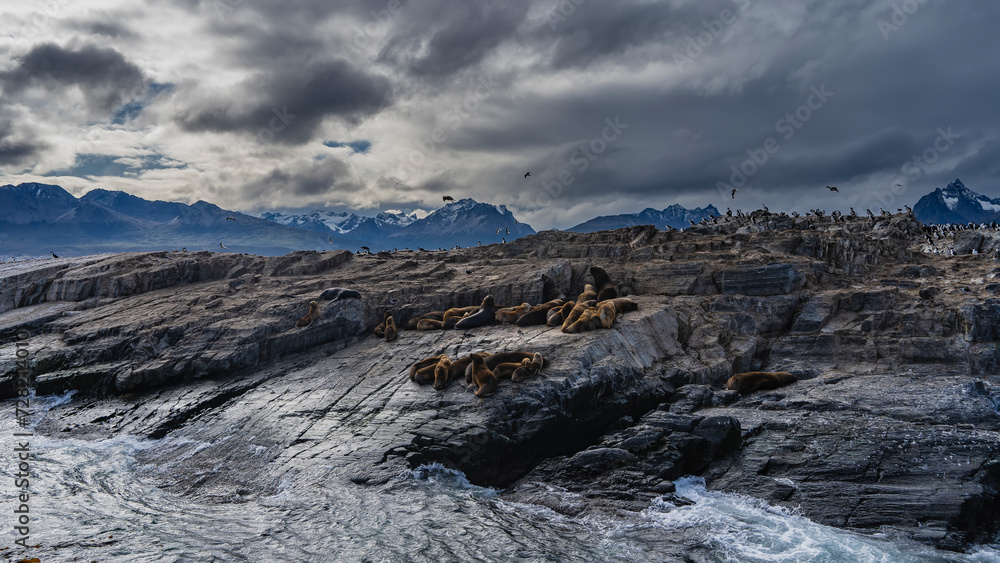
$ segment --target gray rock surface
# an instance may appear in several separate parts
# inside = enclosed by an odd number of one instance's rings
[[[273,493],[280,484],[309,489],[331,478],[380,484],[407,468],[434,461],[463,470],[475,484],[509,486],[509,495],[574,513],[643,509],[656,496],[671,493],[671,478],[700,472],[712,487],[801,508],[802,514],[823,523],[872,533],[887,529],[952,550],[990,537],[1000,525],[1000,351],[1000,306],[991,287],[1000,270],[992,254],[927,254],[919,226],[910,215],[842,223],[757,213],[749,218],[670,233],[643,227],[584,234],[545,232],[506,244],[444,252],[401,252],[359,257],[347,252],[300,252],[277,258],[180,252],[124,254],[0,265],[0,393],[12,397],[16,331],[25,330],[39,393],[79,390],[72,401],[53,410],[37,432],[88,440],[126,434],[150,438],[174,437],[174,446],[144,450],[142,461],[161,467],[162,485],[182,494],[228,502]],[[499,305],[540,302],[581,291],[596,263],[640,306],[609,329],[570,335],[544,327],[500,326],[429,332],[404,331],[390,344],[370,335],[389,308],[399,324],[425,311],[477,304],[490,293]],[[551,363],[525,383],[501,382],[498,393],[481,400],[457,381],[440,392],[409,381],[407,367],[425,356],[506,350],[540,351]],[[731,374],[751,370],[790,371],[799,380],[784,388],[741,396],[723,388]],[[310,302],[331,286],[357,289],[363,298],[321,303],[322,316],[307,328],[293,327]],[[531,488],[539,482],[587,494],[554,498]]]

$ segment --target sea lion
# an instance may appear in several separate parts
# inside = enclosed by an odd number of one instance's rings
[[[514,372],[511,376],[512,381],[519,382],[535,375],[539,372],[545,363],[544,359],[540,353],[535,353],[530,361],[528,360],[522,360],[523,367],[516,370]]]
[[[594,286],[597,290],[598,294],[597,299],[599,301],[615,298],[618,296],[616,287],[607,272],[602,267],[596,266],[591,266],[589,271],[594,279]]]
[[[444,311],[433,311],[421,315],[408,321],[405,326],[406,330],[416,330],[420,320],[427,319],[441,321],[443,320]]]
[[[415,326],[415,330],[438,330],[442,329],[444,324],[442,321],[430,319],[420,319]]]
[[[497,379],[493,372],[488,368],[482,355],[478,354],[472,354],[472,382],[479,386],[474,395],[480,397],[484,397],[493,393],[498,386]]]
[[[298,327],[306,327],[310,325],[321,316],[320,308],[316,301],[310,301],[308,313],[296,321],[295,326]]]
[[[470,355],[458,360],[453,361],[449,376],[449,379],[454,379],[465,376],[466,380],[466,383],[471,383],[471,370],[467,369],[471,365],[472,359],[471,355]],[[491,356],[492,354],[485,352],[479,353],[485,358]]]
[[[598,295],[597,289],[591,284],[585,284],[584,291],[578,296],[577,302],[582,302],[592,300],[597,300]]]
[[[585,311],[596,305],[596,301],[592,300],[584,302],[578,302],[573,308],[563,322],[562,327],[563,332],[568,332],[567,329],[576,322]]]
[[[459,319],[463,317],[467,314],[472,313],[478,310],[480,308],[477,306],[468,306],[470,307],[451,308],[446,310],[441,320],[443,321],[447,321],[451,318],[456,317]]]
[[[500,324],[512,324],[522,315],[530,309],[530,305],[526,302],[516,307],[509,307],[500,309],[495,313],[496,322]]]
[[[561,326],[564,319],[563,314],[563,308],[559,307],[552,307],[546,314],[547,316],[546,325],[550,327]]]
[[[554,307],[561,306],[565,303],[563,299],[555,299],[550,301],[533,307],[516,320],[515,324],[519,326],[542,325],[546,323],[547,317],[547,312]]]
[[[517,370],[530,364],[531,360],[525,359],[520,362],[508,362],[502,363],[493,368],[493,373],[498,380],[503,379],[510,379],[513,373]]]
[[[502,352],[494,354],[483,354],[486,365],[490,370],[494,370],[499,365],[505,363],[519,363],[526,359],[530,360],[534,357],[534,353],[518,351],[510,351],[508,352]],[[470,363],[465,369],[466,382],[472,382],[472,367]]]
[[[597,316],[601,322],[601,327],[607,329],[612,327],[616,317],[616,308],[612,302],[610,300],[599,303],[597,307]]]
[[[385,321],[386,323],[384,337],[386,342],[390,342],[396,339],[398,331],[392,316],[388,316]]]
[[[598,302],[597,304],[598,308],[602,303],[609,302],[614,304],[615,308],[616,317],[621,315],[626,312],[633,311],[638,309],[638,304],[626,297],[619,297]]]
[[[375,327],[374,332],[375,336],[380,338],[384,337],[386,324],[387,320],[390,318],[391,314],[390,310],[386,310],[384,314],[382,323],[381,323]]]
[[[429,367],[432,368],[430,372],[431,374],[431,380],[433,380],[433,368],[436,367],[443,355],[430,357],[420,360],[412,365],[409,370],[409,374],[411,381],[415,381],[421,384],[427,383],[431,381],[418,381],[418,373],[419,373]]]
[[[336,300],[352,298],[361,298],[361,294],[356,290],[337,287],[324,290],[319,297],[324,300]]]
[[[746,372],[733,375],[727,380],[727,389],[735,390],[741,393],[750,393],[757,390],[767,390],[774,389],[795,382],[796,378],[793,374],[785,372]]]
[[[446,386],[450,379],[450,370],[452,363],[450,359],[447,355],[442,355],[438,363],[435,367],[434,374],[434,383],[433,387],[437,390],[442,390]]]
[[[589,307],[571,324],[567,327],[561,330],[565,333],[578,333],[599,328],[601,325],[600,319],[597,315],[596,307]]]
[[[488,325],[495,322],[495,303],[493,295],[487,295],[483,300],[481,306],[476,312],[465,317],[458,321],[455,325],[455,329],[463,329],[474,328]]]

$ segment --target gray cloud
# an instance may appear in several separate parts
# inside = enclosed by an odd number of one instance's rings
[[[143,72],[123,55],[114,49],[85,45],[75,49],[62,47],[53,43],[44,43],[34,47],[24,55],[15,58],[16,63],[12,69],[0,72],[0,83],[7,94],[15,94],[29,87],[57,88],[75,86],[80,88],[92,109],[108,112],[112,110],[141,90],[145,82]]]

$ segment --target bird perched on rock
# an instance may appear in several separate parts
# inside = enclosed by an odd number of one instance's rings
[[[449,195],[445,195],[444,197],[443,195],[443,201],[455,201],[453,197]]]
[[[51,254],[53,258],[58,258],[58,257],[55,253],[50,251],[50,255]]]

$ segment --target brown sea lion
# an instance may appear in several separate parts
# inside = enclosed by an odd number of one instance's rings
[[[530,305],[527,303],[523,303],[516,307],[509,307],[500,309],[495,313],[496,322],[500,324],[512,324],[522,315],[530,309]]]
[[[452,363],[450,359],[447,355],[442,355],[438,363],[435,367],[434,374],[434,388],[437,390],[442,390],[446,386],[450,379],[450,370]]]
[[[592,266],[589,271],[594,279],[594,286],[597,290],[598,294],[597,299],[599,301],[615,298],[618,296],[617,290],[615,285],[606,271],[602,267],[596,266]]]
[[[595,329],[601,327],[600,319],[597,315],[596,307],[589,307],[571,324],[567,327],[561,330],[565,333],[578,333]]]
[[[522,364],[526,361],[529,362],[513,372],[511,376],[512,381],[518,382],[533,376],[537,374],[542,368],[545,362],[545,361],[540,353],[535,353],[530,361],[522,360]]]
[[[592,300],[596,300],[598,296],[598,292],[594,285],[590,284],[585,284],[584,291],[581,293],[576,301],[581,302]]]
[[[480,397],[484,397],[493,393],[498,386],[497,379],[493,372],[488,368],[482,355],[478,354],[472,354],[472,382],[479,386],[474,395]]]
[[[493,295],[487,295],[483,300],[481,306],[476,312],[464,317],[455,324],[455,329],[462,329],[475,328],[493,324],[495,321],[495,303]]]
[[[733,375],[727,380],[727,389],[735,390],[741,393],[750,393],[754,391],[775,389],[782,386],[795,382],[796,378],[793,374],[785,372],[746,372]]]
[[[429,367],[434,368],[439,362],[442,357],[441,355],[430,357],[420,360],[412,365],[409,370],[409,374],[411,381],[417,381],[417,375],[420,371]],[[433,368],[430,373],[433,374]]]
[[[550,327],[561,326],[564,318],[563,315],[563,307],[553,307],[546,313],[547,315],[546,325]]]
[[[453,361],[449,376],[449,379],[456,379],[464,376],[466,379],[466,383],[471,383],[471,370],[468,369],[472,362],[472,357],[470,355],[458,360]],[[480,353],[484,358],[490,356],[491,354],[487,352],[482,352]]]
[[[310,325],[321,316],[320,308],[316,301],[310,301],[309,306],[309,310],[307,314],[296,321],[295,326],[298,327],[306,327]]]
[[[561,299],[555,299],[550,301],[533,307],[516,320],[515,324],[519,326],[544,325],[547,319],[547,312],[552,308],[561,306],[566,302]]]
[[[562,327],[563,332],[568,332],[567,329],[577,321],[582,314],[590,308],[596,306],[596,301],[591,300],[584,302],[578,302],[573,308],[563,322]]]
[[[467,314],[472,313],[478,310],[480,308],[477,306],[471,306],[465,307],[451,308],[445,311],[441,320],[443,321],[447,321],[451,318],[456,317],[460,319]]]
[[[616,317],[616,308],[610,300],[597,305],[597,316],[601,322],[601,327],[607,329],[612,327]]]
[[[385,330],[386,324],[387,319],[391,316],[391,312],[387,309],[384,314],[382,323],[381,323],[375,327],[374,332],[375,336],[380,338],[384,337]]]
[[[492,370],[495,376],[498,380],[503,379],[510,379],[513,373],[517,370],[530,364],[530,359],[525,359],[520,362],[507,362],[499,364]]]
[[[430,319],[420,319],[415,326],[415,330],[438,330],[442,329],[444,324],[442,321]]]
[[[398,331],[392,316],[391,315],[386,318],[386,323],[384,337],[385,341],[388,342],[394,341],[397,337]]]
[[[433,311],[421,315],[408,321],[405,326],[405,329],[410,330],[416,330],[419,321],[425,319],[441,321],[443,320],[444,311]]]
[[[633,311],[638,309],[638,304],[626,297],[619,297],[603,301],[597,302],[598,308],[602,303],[609,302],[614,304],[616,311],[616,317],[620,316],[626,312]]]

